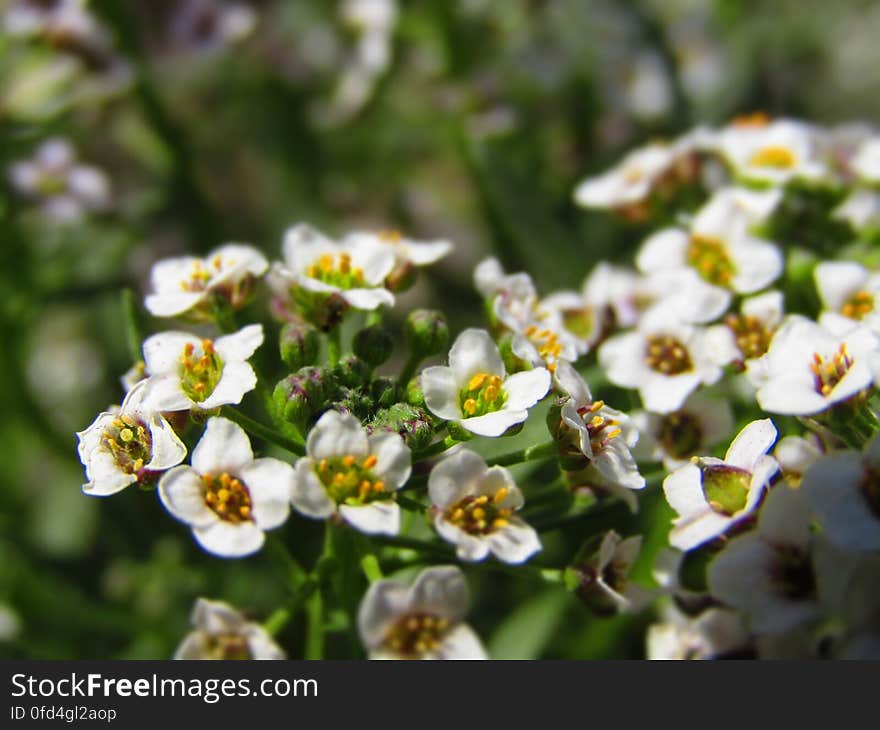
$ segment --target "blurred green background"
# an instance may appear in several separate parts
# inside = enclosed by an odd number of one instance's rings
[[[277,259],[284,228],[305,220],[334,235],[358,228],[398,228],[413,238],[450,238],[457,252],[436,266],[397,304],[392,323],[416,305],[447,310],[454,330],[485,323],[471,280],[472,265],[491,252],[510,269],[528,269],[543,292],[577,286],[598,259],[628,260],[643,231],[573,205],[571,192],[580,178],[608,167],[633,145],[755,109],[829,124],[877,118],[880,101],[880,5],[871,1],[739,0],[613,2],[596,0],[455,0],[361,3],[314,0],[252,2],[239,29],[225,29],[231,2],[102,1],[87,6],[104,34],[97,56],[58,36],[0,36],[0,237],[0,403],[0,656],[42,658],[159,658],[169,656],[188,628],[188,614],[196,596],[227,600],[263,619],[287,599],[279,574],[265,551],[247,560],[223,561],[204,554],[152,496],[133,488],[106,500],[83,496],[75,434],[124,394],[118,379],[131,365],[120,291],[130,286],[141,299],[151,263],[164,256],[206,251],[226,241],[250,242]],[[496,657],[640,657],[649,617],[596,619],[559,587],[546,587],[534,573],[468,569],[475,600],[470,620]],[[113,191],[109,208],[71,223],[58,223],[12,184],[7,171],[48,137],[69,138],[82,161],[105,171]],[[614,509],[602,519],[627,534],[645,530],[649,545],[635,575],[647,580],[652,556],[664,542],[669,517],[655,484],[636,519]],[[548,535],[538,564],[559,567],[592,527],[585,521]],[[284,538],[307,564],[318,549],[321,526],[293,516],[283,529]],[[294,623],[280,638],[294,657],[301,644],[301,627]],[[545,440],[538,414],[520,441]],[[340,636],[329,655],[350,656],[353,647]],[[3,12],[23,3],[5,0]],[[148,321],[148,332],[168,326]]]

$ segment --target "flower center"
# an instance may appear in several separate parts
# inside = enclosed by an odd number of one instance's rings
[[[578,413],[582,418],[590,436],[591,444],[594,454],[606,447],[610,440],[619,436],[622,432],[617,421],[603,416],[598,413],[605,405],[604,401],[598,399],[588,406],[584,406],[578,409]]]
[[[835,354],[827,359],[818,353],[814,353],[810,368],[814,376],[814,387],[817,393],[824,396],[828,396],[840,382],[855,362],[848,352],[846,343],[842,343]]]
[[[685,346],[676,338],[666,335],[650,336],[647,341],[645,361],[650,368],[665,375],[676,375],[693,369],[693,364],[689,353]]]
[[[657,437],[667,454],[676,459],[684,459],[698,452],[702,443],[702,429],[699,419],[691,413],[680,411],[664,416],[660,421]]]
[[[346,456],[323,459],[318,464],[317,475],[326,488],[329,496],[338,504],[362,505],[378,499],[388,499],[390,495],[386,490],[384,482],[376,476],[372,470],[378,462],[376,455],[370,455],[361,460],[351,454]]]
[[[534,325],[530,325],[525,331],[525,335],[536,348],[541,358],[552,373],[556,368],[556,361],[560,358],[563,348],[562,344],[559,342],[557,334],[548,329],[540,329]]]
[[[102,442],[111,452],[118,467],[127,474],[137,474],[151,458],[151,434],[144,422],[129,415],[123,414],[113,420],[109,426],[105,428],[102,437]]]
[[[219,476],[208,473],[202,475],[202,486],[204,503],[219,517],[223,520],[235,524],[253,520],[251,495],[246,485],[240,480],[223,471]]]
[[[753,359],[761,357],[768,351],[773,332],[759,319],[753,315],[737,314],[731,314],[726,317],[724,322],[734,335],[737,346],[745,359]]]
[[[727,287],[736,272],[736,268],[722,240],[714,237],[697,234],[692,234],[686,254],[686,258],[689,265],[694,268],[703,279],[715,285]]]
[[[794,545],[775,545],[776,559],[772,576],[782,595],[789,599],[805,599],[815,595],[816,585],[815,575],[808,552]]]
[[[204,650],[207,655],[216,660],[249,660],[253,658],[246,638],[237,634],[229,634],[225,635],[210,635],[204,638]]]
[[[507,399],[507,395],[502,386],[503,381],[500,376],[482,372],[474,375],[460,393],[460,407],[463,414],[467,417],[476,417],[500,410],[503,406]]]
[[[502,487],[493,496],[485,495],[476,496],[470,495],[463,497],[448,508],[444,514],[444,518],[468,534],[485,535],[507,526],[513,510],[509,508],[503,508],[499,506],[509,494],[509,489]]]
[[[415,657],[436,650],[449,630],[450,626],[450,620],[426,613],[412,613],[402,617],[392,625],[385,639],[385,646],[397,654]]]
[[[841,308],[841,314],[851,319],[860,320],[870,313],[874,311],[875,305],[874,296],[869,292],[865,290],[861,290],[852,295]]]
[[[771,168],[782,170],[792,169],[797,164],[797,159],[795,155],[789,148],[782,146],[767,146],[759,150],[750,158],[749,163],[752,167]]]
[[[738,115],[731,122],[732,126],[739,128],[762,128],[767,126],[770,122],[770,117],[765,112],[759,111],[748,114]]]
[[[183,291],[196,292],[204,291],[212,277],[219,273],[223,264],[222,258],[218,255],[213,258],[209,267],[206,267],[203,261],[199,260],[194,261],[192,265],[192,269],[188,279],[181,281],[180,286]]]
[[[378,233],[378,238],[384,242],[394,244],[401,242],[403,238],[402,234],[398,230],[392,229],[383,230]]]
[[[870,509],[874,515],[880,518],[880,467],[865,466],[862,478],[860,485],[861,491]]]
[[[364,284],[364,274],[362,268],[352,267],[351,255],[347,252],[342,252],[337,255],[330,253],[323,253],[307,270],[307,275],[311,278],[341,289],[361,288]]]
[[[743,469],[727,465],[710,465],[702,467],[702,483],[703,491],[707,501],[712,509],[721,514],[731,516],[739,512],[746,506],[751,480],[751,474]]]
[[[181,372],[181,385],[184,392],[193,402],[201,402],[208,398],[216,387],[221,377],[223,369],[223,361],[216,352],[212,340],[206,339],[201,341],[201,347],[197,348],[193,343],[187,343],[180,358]]]
[[[562,312],[563,321],[565,328],[578,337],[582,339],[587,339],[593,334],[594,322],[594,312],[592,307],[586,306],[580,309],[569,309]]]

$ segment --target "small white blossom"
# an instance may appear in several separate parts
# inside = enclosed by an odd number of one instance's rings
[[[150,404],[158,410],[170,412],[192,409],[211,410],[226,404],[239,404],[245,394],[256,387],[256,375],[248,360],[263,341],[262,325],[254,324],[247,326],[235,333],[212,340],[200,338],[188,333],[176,331],[163,332],[149,337],[144,343],[143,348],[146,371],[150,376]]]
[[[687,463],[691,457],[701,454],[727,437],[734,425],[732,410],[727,400],[710,397],[700,390],[691,394],[678,410],[665,414],[659,414],[641,410],[632,414],[632,422],[639,431],[640,439],[633,452],[637,458],[652,461],[662,461],[664,468],[671,471]]]
[[[602,537],[598,550],[586,560],[579,560],[571,567],[569,575],[576,581],[575,590],[580,598],[601,614],[610,610],[623,613],[634,613],[643,609],[652,599],[651,592],[629,581],[629,573],[640,551],[642,542],[641,536],[635,536],[624,539],[613,530],[609,530]]]
[[[840,336],[835,335],[819,324],[799,315],[790,315],[774,335],[767,353],[753,364],[755,382],[759,385],[756,397],[761,408],[767,412],[791,415],[810,415],[822,412],[861,393],[872,386],[873,378],[870,366],[870,355],[880,350],[880,338],[865,327],[857,327]]]
[[[283,242],[284,264],[274,264],[270,280],[274,288],[283,294],[291,294],[295,300],[300,289],[314,296],[327,297],[336,294],[342,297],[349,306],[361,310],[373,310],[384,305],[394,305],[395,296],[384,287],[385,278],[391,273],[395,263],[395,253],[393,248],[370,238],[361,237],[349,243],[333,241],[307,224],[299,224],[286,231]]]
[[[232,558],[253,554],[261,548],[265,539],[264,531],[275,529],[285,522],[289,513],[289,502],[294,480],[294,470],[289,464],[274,458],[254,458],[247,434],[236,424],[224,418],[213,417],[208,420],[204,433],[192,453],[191,466],[181,465],[165,473],[158,485],[160,500],[172,516],[190,526],[195,540],[207,551],[215,555]]]
[[[874,136],[862,142],[852,159],[851,164],[852,169],[859,178],[863,181],[872,184],[880,183],[880,137]]]
[[[336,514],[363,533],[397,535],[400,527],[400,508],[394,500],[394,493],[404,485],[411,473],[411,454],[401,436],[395,433],[380,431],[369,434],[352,414],[343,414],[330,410],[323,415],[309,433],[306,443],[306,456],[299,459],[295,465],[296,477],[291,497],[292,504],[298,512],[316,519],[326,519]]]
[[[732,335],[723,328],[703,329],[681,322],[660,304],[644,315],[636,331],[619,334],[609,339],[598,349],[599,362],[611,382],[622,387],[637,388],[646,409],[658,413],[668,413],[678,410],[690,394],[701,384],[714,384],[722,376],[722,365],[733,360],[737,353]]]
[[[672,605],[668,605],[663,612],[663,622],[651,625],[647,633],[647,658],[653,660],[699,660],[712,659],[744,648],[748,643],[749,635],[740,614],[734,611],[718,608],[711,608],[694,617],[688,617]]]
[[[511,427],[526,420],[529,409],[545,396],[550,388],[551,376],[547,369],[540,367],[508,376],[497,347],[487,332],[483,330],[471,328],[461,332],[449,352],[449,366],[434,366],[423,370],[420,379],[427,407],[435,415],[448,421],[458,422],[463,428],[478,435],[494,437],[500,436]]]
[[[194,630],[186,636],[176,650],[173,658],[177,660],[280,660],[285,658],[284,652],[260,624],[249,620],[233,607],[224,602],[199,598],[194,606],[191,620]]]
[[[880,194],[873,189],[856,188],[832,211],[832,218],[845,221],[858,233],[880,228]]]
[[[840,451],[825,455],[815,461],[804,473],[801,488],[823,529],[823,534],[828,540],[844,549],[858,551],[880,550],[880,437],[876,436],[865,446],[864,452]]]
[[[774,289],[745,299],[741,303],[739,314],[731,313],[724,318],[724,326],[732,332],[738,350],[737,365],[745,369],[748,378],[755,387],[760,387],[760,368],[757,364],[757,360],[765,355],[770,345],[772,338],[784,319],[784,298],[782,292]]]
[[[162,472],[181,463],[186,455],[186,448],[167,421],[148,402],[148,383],[142,382],[131,389],[119,408],[100,414],[88,428],[77,434],[79,439],[78,452],[89,480],[82,488],[87,495],[106,496],[114,494],[134,483],[157,476]]]
[[[487,467],[485,461],[474,452],[463,449],[443,459],[431,471],[428,484],[428,492],[432,507],[435,528],[442,537],[456,546],[458,557],[468,561],[483,561],[490,553],[503,562],[514,564],[522,563],[542,548],[536,530],[514,514],[524,505],[523,496],[508,470],[500,466]]]
[[[861,324],[880,334],[880,313],[877,309],[877,301],[880,296],[880,273],[873,273],[859,263],[848,261],[825,261],[818,264],[814,271],[817,289],[825,309],[819,319],[820,324],[833,333],[842,335]]]
[[[449,254],[453,248],[452,242],[445,240],[419,241],[407,238],[397,231],[391,230],[377,233],[364,232],[350,233],[341,240],[344,245],[355,246],[362,242],[368,242],[372,245],[383,245],[388,247],[393,251],[396,265],[426,266],[435,263]]]
[[[631,452],[639,440],[639,433],[627,414],[604,405],[604,401],[594,401],[587,383],[568,362],[562,362],[557,369],[556,378],[560,388],[570,397],[562,404],[561,414],[562,424],[570,430],[578,449],[588,461],[587,470],[598,472],[599,479],[597,483],[603,486],[613,485],[625,489],[639,490],[645,488],[645,481]],[[588,479],[589,475],[583,473],[582,478]]]
[[[145,305],[150,313],[158,317],[171,317],[202,309],[208,309],[203,313],[210,317],[213,296],[218,296],[225,300],[236,310],[245,304],[251,292],[254,280],[266,272],[268,263],[264,256],[253,247],[240,244],[227,244],[215,250],[203,258],[189,256],[162,260],[154,264],[151,273],[152,292],[145,297]]]
[[[40,201],[43,211],[51,218],[60,222],[74,222],[90,211],[101,211],[108,206],[110,199],[110,187],[106,175],[98,168],[77,163],[73,149],[67,141],[60,139],[51,139],[41,144],[31,159],[17,162],[11,166],[9,174],[13,185],[22,195]]]
[[[671,546],[686,551],[695,548],[724,533],[731,526],[749,516],[757,507],[771,479],[780,467],[774,459],[767,455],[777,438],[777,430],[769,419],[750,422],[731,443],[723,460],[711,457],[702,457],[678,469],[664,479],[663,488],[667,501],[678,514],[669,538]]]
[[[800,485],[803,477],[809,467],[823,455],[824,449],[818,437],[803,437],[791,435],[780,439],[774,450],[774,456],[779,464],[784,478],[791,486],[796,487]]]
[[[710,593],[729,607],[744,611],[748,615],[751,629],[758,634],[787,632],[814,621],[820,616],[821,611],[817,596],[816,576],[812,558],[811,515],[809,506],[800,491],[782,484],[771,490],[760,511],[756,529],[732,539],[709,565],[707,576]]]
[[[423,570],[410,587],[396,580],[384,579],[372,584],[361,602],[357,618],[359,633],[370,659],[450,659],[467,660],[488,659],[486,651],[476,634],[463,620],[470,603],[469,590],[463,573],[456,566],[437,566]]]

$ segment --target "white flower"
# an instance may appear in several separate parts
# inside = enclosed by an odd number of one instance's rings
[[[880,313],[877,309],[877,300],[880,295],[880,273],[873,273],[859,263],[848,261],[824,261],[816,266],[814,273],[817,289],[825,309],[819,320],[820,324],[835,334],[843,334],[855,328],[859,323],[880,334]]]
[[[373,310],[383,305],[392,306],[395,300],[393,294],[384,288],[384,281],[394,268],[395,254],[393,248],[370,238],[361,237],[349,244],[331,240],[307,224],[298,224],[285,232],[283,244],[284,264],[274,264],[272,275],[273,286],[283,293],[291,293],[296,301],[298,290],[303,290],[315,296],[322,297],[338,294],[354,309]]]
[[[796,487],[800,485],[804,474],[811,465],[822,456],[824,449],[818,437],[814,435],[807,438],[791,435],[780,439],[774,450],[774,456],[779,464],[784,478],[789,485]]]
[[[870,189],[856,188],[832,211],[832,218],[845,221],[856,231],[860,233],[870,229],[877,229],[880,225],[880,193]]]
[[[368,435],[356,417],[330,410],[323,415],[309,433],[306,443],[306,456],[299,459],[295,466],[296,476],[291,498],[294,508],[310,518],[325,519],[337,513],[352,526],[364,533],[397,535],[400,527],[400,508],[394,500],[394,493],[405,484],[411,472],[411,454],[399,434],[381,431]]]
[[[635,536],[624,539],[613,530],[609,530],[602,537],[598,550],[586,560],[579,560],[571,567],[571,574],[576,582],[575,589],[579,597],[600,614],[610,611],[625,613],[638,612],[648,604],[652,597],[650,592],[631,582],[628,576],[641,548],[642,536]]]
[[[569,397],[562,405],[561,414],[562,424],[572,431],[576,446],[589,462],[585,469],[599,473],[599,484],[638,490],[646,486],[631,451],[639,439],[639,433],[628,416],[623,412],[610,408],[602,400],[594,401],[588,385],[568,362],[561,362],[556,372],[556,378],[559,385]]]
[[[263,342],[262,325],[254,324],[247,326],[235,333],[212,340],[199,338],[188,333],[176,331],[163,332],[150,337],[144,342],[143,349],[147,373],[151,376],[150,404],[160,411],[178,411],[191,409],[211,410],[225,404],[239,404],[245,394],[256,387],[256,374],[247,360]]]
[[[410,587],[398,581],[386,579],[380,580],[371,585],[361,602],[357,619],[359,633],[370,659],[448,659],[471,660],[488,658],[485,650],[476,634],[463,620],[470,602],[468,586],[460,569],[454,566],[438,566],[424,569]]]
[[[354,247],[365,242],[373,246],[379,245],[389,247],[392,251],[397,265],[425,266],[435,263],[450,253],[453,249],[452,242],[445,240],[419,241],[407,238],[397,231],[390,230],[377,233],[365,232],[350,233],[342,239],[342,244]]]
[[[251,246],[236,244],[227,244],[215,250],[204,258],[182,257],[162,260],[154,264],[151,273],[152,293],[145,297],[145,307],[156,317],[173,317],[198,309],[208,308],[206,313],[210,316],[211,300],[214,295],[222,297],[235,309],[244,305],[251,291],[254,279],[263,275],[268,267],[268,262],[260,252]]]
[[[129,392],[119,408],[100,414],[88,428],[77,434],[79,439],[78,452],[89,481],[82,486],[85,493],[96,496],[113,495],[131,484],[153,478],[163,471],[180,464],[186,456],[186,448],[169,424],[158,411],[150,407],[146,401],[149,386],[143,381]]]
[[[667,501],[678,514],[669,538],[670,545],[681,550],[690,550],[722,534],[731,526],[749,516],[757,507],[769,482],[779,468],[776,460],[767,455],[777,438],[777,430],[769,419],[750,422],[731,443],[723,460],[711,457],[704,457],[682,467],[665,478],[663,488]]]
[[[865,182],[872,184],[880,183],[880,137],[875,136],[866,140],[860,145],[852,159],[851,164],[852,169],[858,177]]]
[[[181,465],[165,473],[158,485],[160,500],[171,515],[190,526],[195,539],[206,551],[222,557],[240,557],[252,554],[261,548],[265,538],[264,531],[278,528],[288,518],[290,495],[294,480],[294,470],[289,464],[274,458],[254,458],[247,434],[236,424],[224,418],[213,417],[208,420],[204,433],[192,453],[191,466]]]
[[[801,488],[823,529],[823,534],[828,540],[846,550],[863,551],[880,550],[880,437],[875,436],[866,446],[862,453],[854,451],[841,451],[822,456],[807,469],[803,477]]]
[[[690,394],[701,384],[714,384],[722,375],[722,365],[733,360],[737,352],[732,335],[723,328],[703,329],[681,322],[659,303],[643,316],[636,331],[616,335],[603,343],[598,352],[599,363],[612,383],[625,387],[638,389],[645,407],[655,413],[668,413],[678,410]]]
[[[739,314],[731,313],[724,318],[724,324],[734,336],[739,355],[737,364],[745,369],[750,382],[756,387],[760,387],[760,369],[757,365],[757,359],[766,354],[773,336],[783,321],[784,315],[784,300],[782,292],[774,289],[761,294],[743,299]]]
[[[449,354],[449,366],[435,366],[425,369],[421,374],[421,384],[428,409],[437,416],[448,421],[454,421],[470,432],[484,436],[500,436],[511,427],[526,420],[529,409],[545,396],[550,388],[551,376],[547,369],[540,367],[508,376],[497,347],[486,331],[472,328],[462,332],[453,344]]]
[[[41,202],[44,212],[53,219],[62,222],[76,221],[89,211],[100,211],[108,206],[110,199],[110,187],[106,175],[96,167],[78,164],[72,147],[65,139],[49,139],[41,144],[31,159],[19,161],[11,166],[9,174],[13,185],[20,193]]]
[[[750,225],[766,217],[779,198],[779,191],[755,192],[737,188],[725,188],[715,193],[709,202],[696,214],[687,231],[677,228],[668,228],[653,235],[644,243],[636,259],[639,270],[648,274],[688,267],[693,269],[709,287],[718,290],[713,298],[708,292],[701,297],[705,301],[691,303],[694,309],[707,308],[701,321],[708,321],[726,310],[731,299],[731,293],[753,293],[766,287],[782,273],[783,259],[778,246],[749,234]]]
[[[820,614],[812,555],[811,516],[809,506],[800,491],[781,484],[770,492],[760,512],[756,529],[732,539],[709,565],[707,576],[710,593],[729,607],[744,611],[749,617],[751,630],[758,634],[788,632],[817,619]]]
[[[280,660],[285,658],[284,652],[260,624],[246,619],[242,614],[227,603],[199,598],[194,606],[191,620],[194,630],[186,636],[176,650],[173,658],[177,660]]]
[[[771,122],[739,124],[735,122],[718,133],[716,150],[728,163],[738,177],[750,182],[781,185],[792,179],[819,180],[826,178],[830,173],[823,155],[824,146],[817,129],[805,123],[788,119],[779,119]]]
[[[428,492],[434,514],[434,527],[443,538],[456,545],[459,558],[469,561],[481,561],[491,553],[502,562],[514,564],[522,563],[541,549],[540,539],[534,529],[514,514],[525,502],[508,469],[498,466],[488,467],[483,459],[474,452],[463,449],[440,461],[431,471],[428,484]]]
[[[640,410],[632,414],[632,421],[641,435],[633,453],[637,458],[652,461],[661,461],[666,469],[671,471],[687,463],[691,457],[701,454],[727,437],[733,426],[733,414],[727,399],[712,398],[697,390],[688,397],[680,408],[667,414],[658,414]]]
[[[727,609],[711,608],[692,618],[687,616],[672,605],[668,605],[664,611],[663,622],[651,625],[647,633],[647,658],[653,660],[695,660],[712,659],[745,648],[750,636],[739,613]]]
[[[248,36],[256,26],[258,18],[256,11],[248,5],[241,3],[218,2],[218,0],[184,0],[181,7],[177,7],[173,13],[170,34],[177,45],[186,49],[205,53],[218,51],[231,45]]]
[[[869,363],[869,355],[880,348],[880,339],[866,328],[858,327],[841,336],[836,336],[820,325],[800,315],[790,315],[773,337],[768,352],[754,364],[760,386],[756,395],[759,406],[767,412],[791,415],[809,415],[822,412],[837,404],[848,400],[872,386],[873,378]]]

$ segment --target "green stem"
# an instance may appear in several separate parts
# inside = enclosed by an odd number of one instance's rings
[[[307,621],[307,630],[305,644],[305,659],[310,660],[322,659],[324,651],[323,601],[320,589],[316,590],[309,598],[306,605]]]
[[[488,465],[506,466],[530,461],[554,457],[558,452],[557,445],[553,442],[533,446],[486,460]]]
[[[371,553],[364,555],[361,559],[361,567],[365,576],[370,583],[373,583],[383,578],[383,574],[378,560],[375,554]]]
[[[278,535],[270,533],[267,537],[266,542],[267,551],[272,558],[280,568],[285,578],[285,583],[295,598],[299,595],[303,587],[310,579],[306,572],[290,552]]]
[[[327,354],[328,362],[331,367],[335,367],[339,363],[341,356],[341,331],[340,326],[335,326],[327,335]]]
[[[446,436],[443,440],[435,443],[429,446],[425,449],[413,455],[413,461],[416,462],[431,458],[446,451],[459,442],[451,436]]]
[[[398,378],[397,385],[401,388],[405,388],[413,376],[418,367],[424,358],[416,353],[410,353]]]
[[[430,542],[413,538],[402,536],[374,536],[373,541],[378,544],[393,547],[416,550],[417,551],[433,553],[448,559],[453,556],[452,548],[444,544]]]
[[[275,431],[271,428],[247,416],[240,411],[229,406],[223,406],[221,412],[223,416],[236,423],[251,434],[276,445],[296,455],[302,456],[306,453],[303,445],[290,439]]]
[[[135,363],[143,360],[142,345],[144,339],[137,305],[134,293],[130,288],[124,288],[121,293],[122,307],[125,323],[126,342],[130,359]]]

